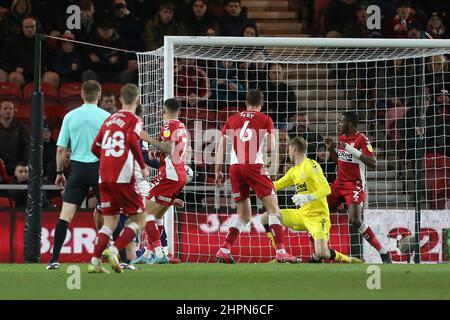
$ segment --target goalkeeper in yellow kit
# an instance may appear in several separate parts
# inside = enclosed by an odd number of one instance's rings
[[[315,161],[306,157],[307,143],[302,137],[293,138],[289,143],[289,156],[291,161],[296,165],[288,171],[285,176],[274,183],[276,191],[295,185],[297,193],[291,198],[298,209],[284,209],[280,210],[282,224],[286,227],[298,231],[308,231],[314,240],[315,251],[310,262],[320,262],[324,259],[330,259],[338,262],[355,263],[362,263],[363,261],[359,259],[350,257],[336,251],[328,248],[329,232],[331,227],[329,210],[327,202],[327,195],[332,192],[319,164]],[[269,215],[267,212],[262,215],[262,222],[264,226],[268,225],[269,219]],[[273,236],[269,229],[266,229],[271,244]]]

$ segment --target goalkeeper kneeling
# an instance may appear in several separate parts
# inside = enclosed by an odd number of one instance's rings
[[[296,165],[286,172],[285,176],[274,182],[275,188],[278,191],[294,185],[296,186],[296,194],[291,198],[298,209],[284,209],[280,210],[280,217],[283,225],[288,228],[298,231],[308,231],[314,240],[315,251],[310,262],[321,262],[325,259],[348,263],[364,263],[360,259],[349,257],[333,249],[329,249],[328,244],[330,227],[331,227],[329,210],[326,196],[332,192],[319,164],[306,156],[307,142],[301,137],[293,138],[289,143],[289,158]],[[269,228],[269,220],[279,217],[271,217],[266,211],[262,217],[262,222],[265,228],[270,241],[273,245],[273,236]]]

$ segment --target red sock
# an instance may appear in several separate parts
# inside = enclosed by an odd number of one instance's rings
[[[115,246],[119,251],[123,249],[134,239],[136,235],[135,231],[128,227],[125,227],[120,235],[117,239],[114,244]]]
[[[239,235],[240,231],[236,228],[232,227],[230,227],[227,235],[226,238],[221,247],[223,248],[230,249],[237,239]]]
[[[148,236],[148,240],[150,244],[151,243],[153,247],[161,247],[160,234],[160,232],[156,224],[156,221],[152,220],[146,223],[145,229]]]
[[[361,233],[364,238],[378,251],[379,251],[382,249],[382,245],[381,244],[370,227],[369,228],[369,225],[365,231]]]
[[[106,248],[110,239],[110,237],[104,233],[102,232],[98,232],[95,240],[94,255],[94,257],[96,257],[100,259],[103,252]]]
[[[281,224],[271,224],[269,227],[271,232],[274,237],[276,247],[277,251],[279,249],[284,249],[284,230]]]

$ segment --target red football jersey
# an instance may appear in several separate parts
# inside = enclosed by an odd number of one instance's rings
[[[92,151],[100,160],[100,167],[99,182],[128,183],[135,183],[135,174],[134,169],[136,160],[141,168],[145,168],[145,164],[143,158],[140,148],[139,141],[142,128],[142,121],[133,113],[128,111],[120,110],[107,118],[103,124],[92,146]]]
[[[160,140],[165,142],[170,141],[174,143],[173,151],[171,155],[167,155],[161,151],[160,156],[159,178],[162,179],[166,178],[175,181],[186,181],[186,177],[185,162],[188,139],[187,131],[184,124],[178,120],[169,120],[164,123],[160,132]]]
[[[365,165],[362,161],[358,159],[354,159],[352,155],[344,149],[339,146],[339,143],[337,148],[338,160],[338,167],[337,180],[341,182],[362,182],[364,185],[365,179]],[[339,136],[339,142],[348,144],[360,151],[365,155],[370,157],[374,155],[372,147],[368,139],[364,134],[358,132],[353,135],[347,135],[343,134]]]
[[[266,136],[274,131],[274,127],[272,119],[268,116],[260,112],[252,111],[244,111],[235,114],[229,117],[222,130],[222,134],[228,139],[232,141],[231,159],[230,164],[264,164],[263,153],[264,140]]]

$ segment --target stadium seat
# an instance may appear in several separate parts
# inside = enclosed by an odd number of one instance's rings
[[[46,119],[47,120],[51,122],[61,122],[63,118],[68,111],[64,108],[59,105],[46,105],[44,108],[44,115]]]
[[[82,84],[77,82],[71,82],[73,83],[69,83],[63,84],[60,88],[59,93],[61,105],[67,110],[71,110],[80,106],[83,102],[81,96],[81,90]]]
[[[14,105],[17,108],[22,102],[22,95],[20,87],[13,83],[4,82],[0,82],[0,103],[4,101],[11,101]]]
[[[105,84],[101,84],[102,92],[113,91],[116,97],[117,98],[121,97],[120,96],[120,93],[122,85],[119,83],[103,83]]]
[[[48,104],[55,105],[59,103],[59,94],[58,89],[51,85],[47,83],[42,83],[41,86],[41,91],[44,95],[44,104]],[[23,94],[23,100],[24,104],[28,104],[31,105],[31,102],[34,91],[34,85],[33,83],[29,83],[24,87]]]
[[[217,114],[215,111],[211,110],[203,109],[199,109],[197,115],[197,119],[201,120],[205,120],[209,122],[212,121],[212,122],[216,122],[217,120]]]
[[[62,198],[59,196],[55,197],[54,196],[51,200],[52,207],[53,206],[59,208],[61,208],[63,203]]]
[[[449,158],[442,154],[426,153],[424,158],[423,166],[425,173],[425,189],[431,193],[431,204],[433,209],[445,209],[447,199],[450,199],[450,158]]]
[[[15,118],[24,122],[28,122],[29,123],[31,119],[31,106],[26,104],[22,105],[21,105],[15,109],[15,113],[14,116]]]
[[[0,197],[0,208],[13,208],[14,206],[14,202],[8,198],[6,197]]]

